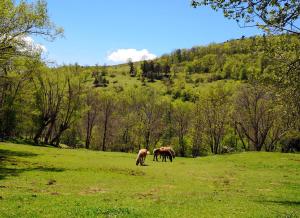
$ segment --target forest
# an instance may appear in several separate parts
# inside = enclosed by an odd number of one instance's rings
[[[34,34],[53,40],[63,34],[63,29],[51,22],[47,12],[46,3],[42,1],[30,4],[25,2],[16,5],[10,0],[5,0],[0,2],[0,140],[58,147],[82,148],[106,151],[134,152],[144,147],[151,150],[156,147],[171,145],[179,156],[189,156],[193,157],[243,151],[271,151],[294,152],[300,150],[300,76],[299,71],[300,61],[300,41],[299,34],[290,32],[277,34],[268,34],[231,40],[221,43],[213,43],[206,46],[197,46],[187,49],[178,49],[153,60],[133,62],[129,59],[127,64],[108,66],[82,66],[76,64],[52,67],[42,57],[40,49],[27,43],[26,36]]]

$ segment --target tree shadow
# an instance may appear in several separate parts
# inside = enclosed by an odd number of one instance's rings
[[[0,161],[2,158],[17,157],[33,157],[39,155],[31,152],[17,151],[13,151],[4,149],[0,149]]]
[[[20,151],[13,151],[4,149],[0,149],[0,180],[7,178],[5,177],[16,176],[24,172],[32,171],[51,172],[61,172],[65,170],[64,168],[60,168],[50,167],[45,166],[31,167],[30,163],[25,161],[20,162],[16,159],[17,157],[28,158],[38,156],[38,154],[30,152]]]
[[[271,203],[283,205],[296,206],[300,206],[300,201],[283,200],[282,200],[265,200],[261,201],[258,201],[262,203],[264,202],[265,203]]]

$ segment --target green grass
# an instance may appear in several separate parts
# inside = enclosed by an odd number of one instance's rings
[[[45,147],[0,143],[0,217],[7,217],[300,217],[300,156],[296,154],[266,153],[258,153],[252,152],[219,156],[212,156],[194,159],[188,158],[175,158],[173,163],[152,162],[152,156],[146,158],[147,167],[135,166],[135,154],[100,152],[81,150],[58,149]]]

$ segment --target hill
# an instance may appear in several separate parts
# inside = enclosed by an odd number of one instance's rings
[[[113,66],[92,66],[84,67],[77,64],[73,65],[50,68],[38,57],[20,57],[15,59],[0,86],[3,92],[0,101],[0,138],[7,140],[15,139],[37,144],[45,144],[57,146],[62,143],[72,147],[83,147],[98,150],[102,150],[131,152],[144,147],[151,150],[155,147],[166,145],[172,145],[180,156],[194,156],[246,150],[289,151],[299,151],[299,137],[299,120],[300,113],[297,98],[297,78],[284,73],[288,63],[281,58],[293,60],[299,56],[300,41],[295,35],[279,35],[277,36],[258,36],[188,49],[180,49],[151,61],[144,61]],[[273,52],[279,48],[282,52],[279,59]]]

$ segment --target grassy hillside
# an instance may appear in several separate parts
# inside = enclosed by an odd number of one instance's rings
[[[219,44],[214,43],[204,46],[197,46],[187,49],[177,49],[169,54],[166,54],[152,61],[155,67],[158,63],[161,67],[167,64],[170,68],[170,78],[165,78],[155,79],[151,83],[149,78],[145,78],[143,83],[142,80],[143,76],[142,67],[143,61],[134,63],[136,73],[136,77],[130,77],[129,73],[130,69],[128,64],[123,64],[105,67],[106,76],[105,77],[109,82],[106,88],[101,89],[111,90],[113,89],[119,91],[134,87],[136,88],[145,86],[156,89],[160,94],[167,95],[184,100],[185,93],[195,96],[204,91],[213,83],[222,81],[229,82],[234,85],[238,81],[246,81],[256,79],[263,74],[267,75],[272,71],[271,68],[278,62],[272,55],[268,56],[265,51],[279,48],[275,47],[281,44],[286,45],[292,52],[300,48],[300,40],[296,37],[292,35],[287,36],[283,35],[265,37],[259,36],[230,40]],[[92,72],[104,72],[103,67],[98,66],[90,67],[82,67],[81,70],[89,74]]]
[[[135,154],[114,153],[83,150],[70,150],[1,143],[0,148],[0,217],[145,217],[295,217],[300,216],[300,156],[296,154],[268,153],[263,152],[259,153],[251,152],[219,156],[212,156],[194,159],[184,158],[176,158],[173,163],[152,162],[152,156],[146,158],[146,167],[135,166]]]

